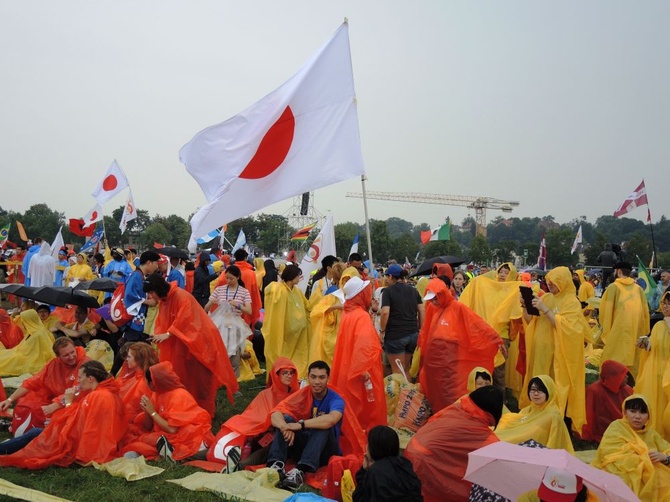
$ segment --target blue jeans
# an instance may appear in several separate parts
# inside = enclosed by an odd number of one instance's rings
[[[41,428],[32,428],[22,435],[2,442],[0,444],[0,455],[8,455],[17,452],[23,448],[40,434],[44,430]]]
[[[295,438],[293,446],[288,446],[280,430],[275,431],[274,438],[269,450],[267,465],[271,465],[276,461],[285,462],[289,455],[293,458],[298,460],[298,468],[306,472],[315,472],[321,466],[327,465],[328,461],[331,456],[340,454],[340,450],[335,437],[335,430],[331,429],[307,429],[295,432]],[[290,423],[296,422],[291,416],[284,415],[285,422]]]

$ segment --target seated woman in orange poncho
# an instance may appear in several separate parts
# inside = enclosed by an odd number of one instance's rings
[[[124,404],[126,414],[127,422],[132,422],[137,415],[143,411],[140,405],[140,400],[143,395],[147,395],[151,392],[146,382],[145,373],[150,367],[158,363],[158,355],[153,347],[143,342],[136,342],[129,344],[126,358],[117,376],[120,386],[119,394]]]
[[[652,428],[648,427],[649,418],[653,411],[646,397],[640,394],[633,394],[625,400],[622,407],[624,418],[613,421],[603,436],[595,457],[590,465],[618,476],[632,489],[642,502],[670,502],[670,443],[666,441]]]
[[[0,350],[0,376],[17,376],[27,373],[33,374],[38,372],[50,361],[56,357],[52,348],[54,340],[52,333],[45,328],[35,310],[26,310],[19,315],[19,324],[25,335],[21,342],[12,348],[5,350]]]
[[[366,431],[378,425],[386,425],[387,421],[382,362],[382,347],[378,334],[370,317],[369,310],[372,298],[372,288],[369,281],[364,281],[358,277],[353,277],[342,287],[345,297],[344,310],[339,327],[331,377],[332,384],[341,390],[349,405],[348,412],[356,415],[361,426]],[[370,389],[371,395],[367,395]]]
[[[24,337],[22,330],[16,325],[5,309],[0,309],[0,342],[5,349],[9,349],[14,347],[22,341]]]
[[[254,450],[267,447],[272,440],[273,434],[268,432],[271,426],[270,413],[281,401],[299,389],[296,366],[288,358],[279,357],[275,362],[270,373],[267,388],[261,391],[241,414],[233,416],[223,424],[207,454],[208,460],[216,462],[226,462],[230,457],[234,461],[240,459],[241,450],[247,441],[251,441],[251,445]],[[265,459],[261,458],[255,464],[265,463]],[[234,470],[235,466],[229,465],[228,470]],[[235,452],[231,453],[232,448]]]
[[[405,455],[412,463],[422,486],[422,493],[425,502],[463,502],[468,501],[471,486],[470,482],[463,480],[467,466],[469,453],[480,448],[499,441],[490,428],[496,425],[500,419],[503,405],[502,391],[492,386],[484,386],[463,397],[461,400],[433,415],[425,425],[419,429],[410,441],[405,451]]]
[[[531,404],[524,408],[518,413],[511,413],[503,415],[495,432],[500,440],[517,444],[532,439],[549,448],[564,449],[571,453],[575,453],[568,430],[563,420],[563,414],[559,411],[556,386],[553,380],[546,374],[531,378],[528,387],[528,394]]]
[[[220,386],[225,385],[229,401],[233,404],[233,394],[238,390],[239,386],[219,330],[193,296],[174,284],[168,284],[160,275],[152,274],[145,279],[143,289],[149,298],[158,301],[159,311],[155,322],[154,334],[150,339],[159,345],[160,362],[169,361],[184,387],[191,393],[201,407],[214,417],[216,392]]]
[[[41,469],[52,465],[67,466],[75,462],[83,464],[93,461],[100,463],[108,462],[118,456],[118,444],[124,434],[127,425],[124,419],[123,405],[118,394],[118,384],[106,371],[103,365],[96,361],[89,361],[81,365],[78,378],[80,395],[75,396],[75,387],[68,388],[64,396],[65,407],[54,414],[46,428],[24,448],[13,454],[0,457],[0,465],[19,467],[29,469]]]
[[[455,300],[445,283],[440,278],[434,278],[428,283],[424,299],[428,305],[426,319],[419,336],[419,346],[421,350],[421,364],[418,379],[434,413],[453,403],[467,392],[467,379],[471,370],[480,365],[492,372],[494,358],[503,341],[493,328],[465,305]]]
[[[148,385],[152,392],[150,396],[144,395],[140,400],[143,411],[135,417],[134,423],[124,440],[123,453],[135,452],[150,460],[158,458],[157,443],[162,436],[166,439],[172,449],[169,456],[175,460],[185,459],[205,450],[214,440],[211,430],[211,419],[207,411],[200,407],[190,393],[185,389],[170,362],[162,362],[149,368],[145,373]]]
[[[589,385],[586,389],[586,411],[587,423],[582,430],[582,439],[600,442],[604,433],[610,424],[615,420],[622,418],[622,402],[633,393],[633,389],[627,384],[628,367],[616,361],[608,360],[601,365],[599,380]]]

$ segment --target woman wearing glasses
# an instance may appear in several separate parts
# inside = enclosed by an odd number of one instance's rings
[[[511,413],[503,415],[495,432],[500,440],[517,444],[532,439],[550,448],[564,449],[571,453],[575,453],[568,430],[563,420],[563,413],[559,410],[556,384],[550,376],[540,375],[530,379],[527,393],[530,404],[517,413]]]

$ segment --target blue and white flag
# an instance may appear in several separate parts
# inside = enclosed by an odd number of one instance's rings
[[[354,253],[358,253],[359,241],[359,233],[358,231],[356,235],[354,238],[349,254],[349,256]]]
[[[104,234],[104,230],[101,226],[95,230],[95,231],[89,240],[84,244],[80,250],[80,252],[86,252],[94,248],[101,240]]]
[[[238,249],[243,248],[246,244],[246,237],[242,229],[241,229],[239,233],[236,241],[235,244],[232,249],[231,254],[234,254]]]
[[[200,244],[204,244],[209,242],[214,239],[220,235],[220,229],[216,229],[203,236],[197,239],[197,243]]]

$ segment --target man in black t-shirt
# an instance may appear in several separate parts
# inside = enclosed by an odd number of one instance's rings
[[[417,344],[419,330],[423,322],[425,310],[419,293],[414,287],[402,282],[401,275],[403,270],[400,265],[392,264],[387,269],[385,274],[389,285],[382,290],[381,301],[380,332],[384,345],[384,349],[394,373],[400,373],[399,369],[395,363],[395,359],[400,359],[404,368],[409,369],[412,355]]]

